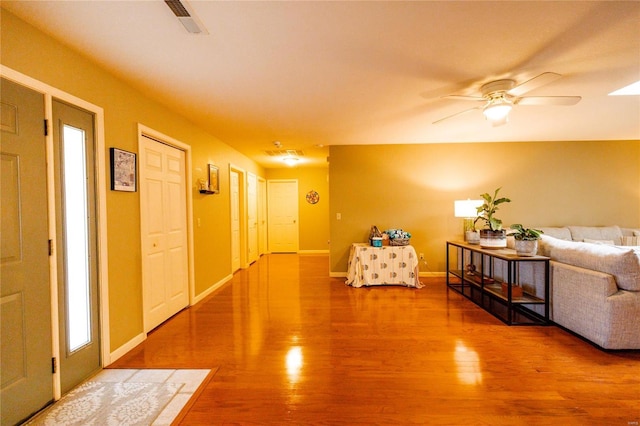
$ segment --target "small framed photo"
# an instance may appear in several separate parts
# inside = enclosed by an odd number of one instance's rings
[[[110,158],[111,162],[110,166],[111,170],[111,190],[117,191],[136,192],[137,188],[136,161],[136,155],[137,154],[116,148],[110,148]]]
[[[218,167],[212,164],[208,164],[208,191],[215,194],[219,193],[219,171]]]

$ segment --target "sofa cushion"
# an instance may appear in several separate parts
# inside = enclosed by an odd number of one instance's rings
[[[538,229],[542,231],[544,235],[550,236],[558,239],[567,240],[572,240],[571,231],[566,227],[539,227]]]
[[[640,291],[640,251],[636,252],[632,249],[612,246],[571,241],[564,241],[543,235],[540,244],[540,251],[553,260],[564,263],[613,275],[619,288],[630,291]]]
[[[623,236],[622,239],[622,246],[640,246],[640,236]]]
[[[571,233],[572,239],[574,241],[583,241],[584,239],[601,240],[613,240],[616,245],[621,245],[622,230],[617,226],[595,227],[597,226],[568,226]]]

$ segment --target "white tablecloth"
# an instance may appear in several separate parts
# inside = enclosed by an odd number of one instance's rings
[[[395,246],[373,247],[366,243],[353,243],[350,252],[346,284],[356,287],[375,285],[401,285],[418,288],[422,287],[419,278],[419,264],[415,250],[411,245],[403,246]]]

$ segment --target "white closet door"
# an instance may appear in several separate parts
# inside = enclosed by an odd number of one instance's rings
[[[281,252],[297,252],[299,247],[298,240],[299,231],[298,228],[298,184],[297,180],[270,180],[267,182],[268,202],[268,241],[269,251],[274,253]]]
[[[258,239],[258,219],[257,180],[257,176],[251,173],[248,173],[247,178],[247,218],[248,240],[248,259],[249,263],[255,262],[259,258]]]
[[[188,305],[189,300],[188,285],[188,265],[185,155],[182,151],[143,136],[140,140],[140,183],[143,280],[144,330],[149,331]]]
[[[239,181],[239,174],[235,171],[230,171],[230,188],[231,210],[231,248],[232,268],[232,272],[237,271],[241,266],[240,232],[240,204]]]

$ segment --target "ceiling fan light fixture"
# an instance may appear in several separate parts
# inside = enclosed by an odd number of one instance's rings
[[[512,108],[512,103],[506,99],[502,98],[497,98],[489,101],[489,102],[483,109],[483,113],[486,119],[494,123],[498,122],[502,122],[506,120]]]

